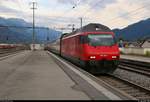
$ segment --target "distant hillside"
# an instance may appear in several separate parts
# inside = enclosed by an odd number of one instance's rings
[[[123,29],[116,29],[112,30],[116,33],[116,37],[119,38],[123,38],[124,40],[128,40],[133,41],[139,39],[143,39],[147,37],[150,37],[150,17],[149,19],[140,21],[140,22],[135,23],[131,25],[130,25],[127,27]]]
[[[28,28],[16,28],[8,27],[10,28],[5,27],[4,29],[4,27],[0,27],[0,43],[31,43],[32,41],[32,29]],[[36,43],[46,43],[48,41],[50,42],[60,37],[61,33],[61,32],[53,30],[54,29],[48,29],[50,30],[42,28],[40,29],[41,28],[37,29],[36,30]],[[28,27],[32,27],[32,24],[27,22],[22,19],[13,18],[7,19],[0,17],[0,26],[11,26]]]

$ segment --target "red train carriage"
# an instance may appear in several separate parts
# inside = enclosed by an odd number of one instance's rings
[[[99,24],[90,24],[83,27],[83,28],[70,34],[69,34],[62,36],[61,43],[61,48],[60,46],[61,51],[60,51],[62,56],[66,58],[79,65],[83,66],[84,69],[92,73],[112,73],[117,67],[119,59],[120,54],[119,53],[119,49],[117,44],[115,40],[114,33],[107,27],[103,25]]]
[[[0,44],[0,49],[10,49],[15,47],[15,45],[11,44]]]

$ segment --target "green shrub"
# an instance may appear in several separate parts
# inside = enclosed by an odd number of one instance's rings
[[[146,56],[149,56],[150,58],[150,51],[146,51]]]
[[[124,54],[123,51],[120,51],[120,54]]]

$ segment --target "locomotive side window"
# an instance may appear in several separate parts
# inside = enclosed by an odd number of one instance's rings
[[[80,38],[80,43],[83,44],[88,43],[88,37],[84,35],[81,35]]]
[[[90,34],[88,35],[89,43],[91,46],[111,46],[115,44],[115,42],[114,37],[110,34]]]

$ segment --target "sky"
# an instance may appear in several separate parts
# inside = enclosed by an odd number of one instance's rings
[[[37,26],[41,26],[53,28],[72,28],[69,25],[75,24],[75,28],[79,28],[80,26],[80,19],[82,16],[83,20],[83,25],[85,25],[89,23],[100,23],[107,26],[111,28],[111,29],[120,28],[120,29],[125,27],[136,22],[150,18],[150,0],[0,0],[0,17],[9,18],[21,18],[28,22],[32,22],[32,10],[30,9],[32,6],[31,2],[37,2],[35,13],[35,21]]]

